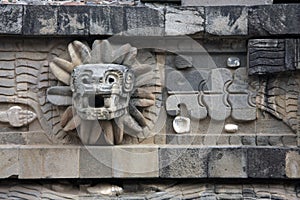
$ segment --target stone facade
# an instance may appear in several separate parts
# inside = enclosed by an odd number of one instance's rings
[[[252,6],[179,6],[175,4],[156,4],[146,3],[133,6],[94,6],[0,5],[0,141],[0,198],[6,199],[225,199],[300,199],[298,183],[300,177],[299,166],[300,79],[298,70],[300,66],[299,19],[300,4],[276,4]],[[92,179],[110,178],[105,182]],[[181,1],[187,5],[195,1]],[[7,178],[15,179],[9,184]],[[67,182],[71,177],[75,182]],[[32,178],[32,184],[26,181]],[[273,13],[280,13],[280,18]]]

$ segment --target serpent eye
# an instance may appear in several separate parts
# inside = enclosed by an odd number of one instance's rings
[[[111,74],[107,76],[106,79],[106,83],[111,84],[113,84],[117,82],[118,81],[118,77],[115,75]]]

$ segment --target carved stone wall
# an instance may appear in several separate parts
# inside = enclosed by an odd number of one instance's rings
[[[270,5],[250,6],[179,6],[175,4],[160,4],[142,3],[136,6],[66,6],[0,5],[0,179],[0,199],[218,199],[299,199],[300,157],[299,147],[300,125],[300,77],[299,18],[300,4],[272,4],[268,1]]]

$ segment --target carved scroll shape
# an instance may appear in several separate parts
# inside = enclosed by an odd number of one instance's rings
[[[200,96],[201,99],[207,107],[208,109],[208,113],[211,118],[215,120],[224,120],[230,116],[231,107],[230,106],[227,101],[228,92],[225,90],[228,84],[232,81],[232,77],[231,72],[227,69],[219,68],[221,69],[214,69],[212,70],[206,83],[206,86],[209,88],[206,90],[200,89],[203,91],[203,95]],[[200,86],[201,89],[204,86]]]

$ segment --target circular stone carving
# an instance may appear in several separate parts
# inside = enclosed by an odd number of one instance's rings
[[[47,98],[50,102],[63,110],[61,117],[60,128],[67,134],[77,131],[82,143],[91,145],[104,144],[122,144],[124,134],[139,138],[146,138],[154,135],[153,129],[158,119],[161,109],[162,87],[159,67],[156,62],[156,58],[149,52],[144,50],[138,50],[129,44],[121,46],[112,46],[108,40],[95,40],[91,48],[87,45],[78,41],[74,41],[68,45],[68,51],[70,59],[61,58],[60,56],[54,58],[50,64],[51,71],[60,83],[56,86],[50,87],[47,91]]]

